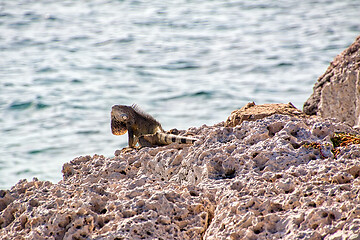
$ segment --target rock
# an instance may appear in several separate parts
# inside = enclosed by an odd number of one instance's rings
[[[253,101],[245,106],[238,110],[233,111],[226,121],[225,124],[226,127],[234,127],[240,124],[245,120],[250,121],[255,121],[274,114],[282,114],[292,116],[302,117],[306,117],[306,114],[305,114],[290,103],[286,104],[270,104],[256,105]]]
[[[9,190],[0,191],[0,239],[193,239],[345,239],[358,239],[360,226],[360,165],[358,159],[360,155],[360,145],[336,146],[337,154],[335,158],[332,138],[337,131],[358,134],[357,130],[334,120],[296,116],[273,113],[253,121],[244,120],[233,127],[225,127],[221,124],[187,129],[188,134],[196,135],[198,139],[192,146],[177,144],[154,148],[144,148],[127,152],[118,152],[117,156],[108,158],[98,155],[75,158],[63,167],[63,180],[56,184],[35,179],[31,181],[21,180]]]
[[[342,122],[349,124],[350,126],[359,125],[360,121],[360,36],[358,36],[354,43],[335,58],[326,71],[317,81],[313,89],[313,93],[310,97],[304,104],[303,111],[309,115],[316,115],[325,118],[331,117],[337,119]]]

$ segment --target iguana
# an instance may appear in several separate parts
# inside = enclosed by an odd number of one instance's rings
[[[136,144],[139,143],[139,147],[146,147],[162,145],[167,145],[173,143],[193,144],[198,139],[174,135],[175,134],[166,133],[163,129],[161,125],[155,118],[139,109],[137,105],[133,104],[132,106],[118,105],[113,105],[111,113],[111,130],[114,135],[122,135],[128,132],[128,140],[129,148],[136,148]]]

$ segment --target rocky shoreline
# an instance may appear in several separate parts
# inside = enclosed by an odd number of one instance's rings
[[[257,105],[250,103],[241,109],[233,112],[226,121],[212,126],[193,127],[182,133],[195,136],[199,139],[192,145],[175,144],[154,148],[143,148],[109,158],[99,155],[78,157],[63,166],[63,180],[58,183],[36,180],[30,181],[22,180],[10,189],[0,191],[0,239],[7,239],[224,239],[360,239],[360,150],[358,130],[336,118],[321,118],[321,114],[307,115],[290,104],[279,104]]]

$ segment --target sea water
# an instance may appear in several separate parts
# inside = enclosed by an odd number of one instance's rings
[[[237,0],[164,0],[158,1],[142,0],[2,0],[0,4],[0,189],[8,188],[24,177],[30,180],[34,177],[55,182],[62,179],[61,166],[78,156],[98,154],[113,156],[114,150],[127,146],[127,136],[113,136],[110,130],[110,113],[112,105],[137,103],[143,110],[151,114],[161,122],[164,129],[198,127],[204,124],[211,125],[225,120],[231,111],[253,101],[257,104],[291,102],[300,109],[312,92],[312,88],[318,77],[324,72],[333,58],[351,44],[360,32],[360,5],[358,0],[305,0],[301,1],[283,0],[278,1],[268,0],[259,1]]]

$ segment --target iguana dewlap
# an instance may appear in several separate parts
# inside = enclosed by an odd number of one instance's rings
[[[138,142],[140,147],[151,146],[163,145],[167,145],[173,143],[179,143],[190,144],[194,143],[197,139],[170,134],[165,132],[161,126],[161,124],[150,115],[142,111],[135,105],[130,106],[120,105],[115,105],[112,107],[111,118],[111,130],[114,135],[122,135],[128,132],[128,142],[130,148],[135,148]]]

